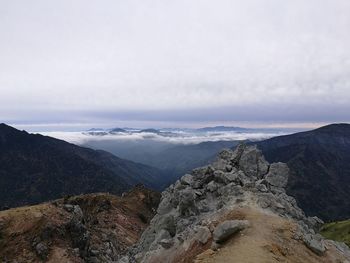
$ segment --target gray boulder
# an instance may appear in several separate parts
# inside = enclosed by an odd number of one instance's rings
[[[228,183],[234,182],[239,183],[240,181],[240,179],[238,175],[238,172],[231,169],[231,172],[215,171],[214,174],[214,180],[219,183],[226,184],[230,184]]]
[[[189,174],[185,174],[184,176],[180,178],[180,182],[185,185],[191,185],[193,182],[193,176]]]
[[[124,256],[117,261],[119,263],[130,263],[130,260],[128,256]]]
[[[195,239],[201,243],[202,244],[206,244],[211,236],[211,233],[207,226],[201,226],[196,229]]]
[[[47,258],[48,254],[49,250],[48,252],[48,247],[43,242],[39,242],[41,243],[38,243],[35,247],[36,254],[42,259],[43,259],[43,260]]]
[[[232,150],[228,149],[223,149],[219,154],[219,159],[227,161],[231,161],[234,153]]]
[[[163,239],[159,241],[159,243],[163,248],[168,249],[172,247],[174,243],[172,239]]]
[[[247,146],[243,144],[239,144],[232,153],[231,157],[230,158],[231,163],[236,166],[238,166],[239,162],[244,151],[246,147]]]
[[[234,183],[231,183],[218,189],[218,193],[223,197],[238,196],[242,195],[244,192],[241,186]]]
[[[260,178],[267,173],[269,165],[267,161],[265,159],[261,151],[256,148],[258,147],[254,146],[245,146],[243,152],[239,161],[239,166],[244,173],[249,177],[255,177]]]
[[[308,226],[316,231],[320,231],[319,230],[322,226],[323,224],[324,226],[324,221],[321,219],[315,216],[313,217],[309,217],[307,218],[307,222]]]
[[[164,246],[160,243],[163,241],[172,239],[170,234],[167,230],[163,229],[160,229],[162,230],[158,231],[156,237],[155,235],[154,243],[153,241],[150,247],[152,249],[156,249],[158,245],[159,244],[165,247],[166,245]]]
[[[246,220],[227,220],[229,221],[225,221],[217,226],[214,231],[213,234],[213,238],[216,243],[221,243],[225,241],[234,234],[245,228],[249,226],[249,222]]]
[[[251,177],[249,177],[242,171],[238,171],[237,176],[238,176],[238,180],[239,184],[243,186],[245,185],[249,185],[255,180]]]
[[[226,172],[231,172],[232,171],[234,167],[231,165],[227,165],[225,168]]]
[[[310,234],[306,234],[304,237],[304,242],[307,247],[311,250],[318,255],[323,255],[326,250],[326,248],[324,244],[322,239]]]
[[[281,162],[277,163],[274,163],[270,165],[270,168],[268,173],[265,177],[265,180],[271,185],[275,187],[283,188],[286,187],[286,186],[288,182],[289,170],[288,166],[284,163],[279,163]]]
[[[213,192],[217,190],[218,188],[218,184],[213,181],[212,181],[206,186],[208,187],[206,187],[208,191]]]
[[[178,206],[179,212],[180,214],[184,216],[196,215],[198,212],[198,210],[195,204],[195,199],[196,195],[194,190],[190,188],[184,190],[180,192],[181,198]]]
[[[266,185],[262,184],[257,184],[259,185],[256,185],[257,190],[261,192],[268,192],[268,187],[267,189]]]
[[[171,236],[174,236],[176,233],[176,226],[175,222],[174,217],[173,215],[165,215],[161,217],[160,218],[158,222],[157,229],[158,230],[164,230],[168,231]]]
[[[174,208],[172,203],[171,202],[171,197],[169,193],[168,192],[164,192],[162,196],[162,199],[158,207],[157,212],[159,215],[165,214],[169,212]]]

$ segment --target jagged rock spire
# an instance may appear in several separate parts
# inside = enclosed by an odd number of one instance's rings
[[[161,259],[167,259],[169,263],[177,255],[184,253],[197,241],[203,245],[212,240],[214,246],[219,233],[226,237],[227,232],[231,234],[237,232],[237,226],[249,225],[249,222],[229,222],[222,225],[220,229],[213,229],[213,222],[218,222],[234,209],[245,206],[275,214],[280,217],[289,218],[298,223],[298,231],[295,238],[304,240],[306,245],[316,253],[321,255],[326,250],[320,235],[315,235],[315,231],[322,221],[316,217],[308,218],[298,206],[294,198],[287,195],[284,188],[287,184],[289,172],[287,165],[282,163],[269,164],[256,146],[249,146],[241,144],[233,151],[228,149],[221,152],[215,162],[210,165],[194,169],[191,174],[186,174],[162,193],[162,198],[155,217],[148,228],[143,234],[138,245],[131,249],[128,256],[124,257],[121,262],[156,262]],[[214,231],[216,236],[213,240],[212,235]]]

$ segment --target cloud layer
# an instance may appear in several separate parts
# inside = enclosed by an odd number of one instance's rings
[[[41,132],[40,134],[64,140],[73,143],[81,145],[83,144],[87,144],[92,141],[115,141],[117,142],[134,141],[132,142],[145,141],[178,144],[193,144],[210,141],[223,141],[246,140],[260,140],[291,133],[290,131],[275,131],[267,131],[245,132],[223,132],[205,133],[183,132],[174,133],[170,136],[164,136],[152,133],[123,133],[112,135],[103,135],[105,136],[91,135],[80,132]]]
[[[163,120],[184,120],[192,115],[192,121],[207,116],[198,114],[204,110],[214,113],[216,119],[247,120],[253,119],[250,115],[256,114],[254,119],[271,120],[315,120],[320,121],[345,120],[350,98],[350,2],[346,0],[285,0],[220,0],[216,1],[202,0],[123,1],[105,0],[101,1],[69,0],[54,1],[36,0],[31,1],[3,0],[0,12],[0,92],[0,118],[6,121],[74,121],[104,118],[108,119]]]

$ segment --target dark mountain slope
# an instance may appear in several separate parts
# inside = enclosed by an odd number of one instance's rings
[[[40,135],[29,134],[24,131],[20,131],[4,124],[0,124],[0,194],[1,206],[16,206],[41,202],[61,197],[65,195],[74,195],[83,193],[102,192],[108,192],[116,194],[120,194],[137,183],[142,183],[153,188],[160,188],[162,177],[161,172],[154,168],[118,158],[113,155],[103,151],[98,151],[73,145],[64,141]]]
[[[181,145],[177,145],[168,149],[163,150],[158,154],[153,156],[153,158],[149,160],[149,165],[162,169],[169,171],[173,175],[173,179],[172,183],[176,180],[181,176],[189,172],[193,169],[197,167],[205,165],[213,161],[216,156],[222,149],[227,148],[231,148],[239,143],[236,141],[217,141],[213,142],[204,142],[196,144]]]
[[[287,192],[296,198],[300,206],[308,215],[317,215],[326,220],[346,219],[350,217],[350,124],[333,124],[315,130],[284,136],[277,137],[256,143],[263,152],[267,160],[271,162],[281,161],[287,163],[290,168],[292,173],[288,183]]]
[[[207,164],[214,159],[217,154],[224,148],[231,148],[237,145],[238,141],[225,141],[205,142],[194,144],[173,144],[149,140],[135,141],[127,141],[127,142],[115,140],[91,140],[86,143],[85,146],[97,149],[103,149],[123,158],[154,167],[155,167],[164,171],[168,180],[169,184],[175,182],[180,177],[186,173],[197,167]]]

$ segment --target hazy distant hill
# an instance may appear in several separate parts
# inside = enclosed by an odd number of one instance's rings
[[[197,129],[198,132],[233,132],[231,131],[238,132],[247,132],[252,131],[251,129],[238,127],[220,126],[217,126],[213,127],[206,127]]]
[[[117,132],[117,133],[124,132],[122,133],[126,132],[126,130],[121,128],[114,128],[110,130],[110,133]]]
[[[162,142],[145,140],[137,141],[98,140],[91,140],[85,145],[97,149],[104,149],[114,154],[123,158],[155,167],[164,171],[169,183],[173,182],[181,176],[195,168],[206,164],[212,160],[223,148],[231,148],[237,145],[237,141],[227,141],[205,142],[194,144],[174,144]]]
[[[119,194],[136,184],[142,183],[149,187],[158,189],[162,187],[163,182],[162,174],[158,169],[121,159],[107,152],[94,150],[77,146],[64,141],[40,135],[29,134],[24,131],[20,131],[4,124],[0,124],[0,198],[2,206],[15,206],[40,202],[61,197],[65,195],[98,192],[108,192]]]
[[[317,215],[327,220],[344,219],[350,218],[350,124],[334,124],[314,130],[285,136],[276,137],[257,143],[259,147],[263,152],[268,161],[273,162],[279,161],[286,162],[292,171],[292,174],[288,184],[287,191],[296,198],[301,208],[311,215]]]
[[[218,141],[216,142],[203,142],[198,144],[182,145],[177,145],[170,148],[164,150],[145,161],[149,165],[165,170],[172,176],[172,181],[176,180],[179,177],[189,172],[193,169],[197,167],[205,165],[212,161],[221,150],[225,148],[229,148],[233,147],[239,143],[235,141]]]

